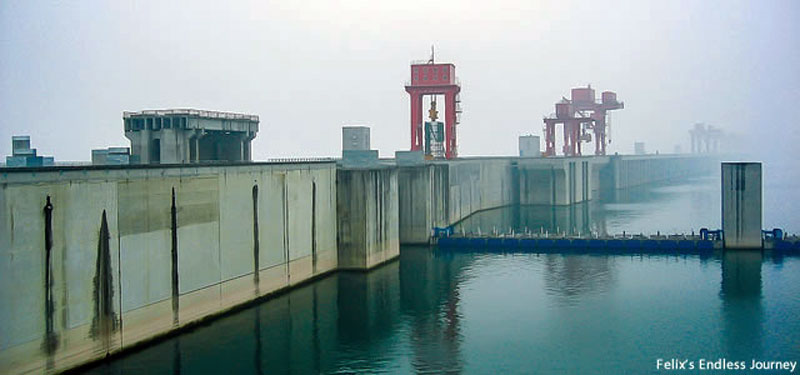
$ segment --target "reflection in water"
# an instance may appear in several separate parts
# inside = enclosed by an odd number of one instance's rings
[[[722,303],[723,327],[725,340],[725,347],[730,358],[758,358],[762,352],[762,308],[761,304],[762,292],[761,270],[762,266],[762,252],[758,250],[749,250],[745,251],[727,251],[723,254],[722,265],[722,276],[720,292]]]
[[[594,294],[606,292],[612,288],[615,281],[615,270],[612,257],[599,256],[575,255],[545,255],[544,259],[545,269],[544,277],[545,287],[548,294],[555,297],[558,304],[573,305],[580,302],[581,298],[588,294]]]
[[[366,273],[338,273],[133,354],[88,370],[93,374],[147,373],[160,374],[240,373],[244,374],[441,373],[543,372],[548,373],[649,373],[654,358],[674,355],[709,358],[746,359],[777,352],[789,356],[800,355],[794,341],[775,338],[800,336],[800,326],[785,318],[769,323],[764,317],[778,310],[781,316],[792,317],[800,308],[800,298],[773,299],[773,308],[765,308],[760,252],[726,253],[718,263],[696,257],[503,254],[486,254],[403,247],[400,260]],[[800,258],[786,257],[780,267],[763,266],[772,276],[763,277],[786,296],[800,295]]]
[[[412,365],[417,373],[445,373],[456,374],[462,371],[462,359],[460,348],[462,338],[460,324],[462,317],[459,311],[460,297],[459,285],[463,281],[462,272],[472,262],[472,258],[453,256],[447,253],[436,254],[426,249],[420,251],[409,251],[401,252],[400,275],[402,303],[404,315],[410,316],[410,337],[413,356]]]

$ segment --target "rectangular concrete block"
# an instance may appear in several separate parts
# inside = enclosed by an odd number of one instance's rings
[[[722,227],[724,234],[724,248],[762,248],[762,174],[761,163],[755,162],[738,162],[736,163],[722,163],[722,206]]]

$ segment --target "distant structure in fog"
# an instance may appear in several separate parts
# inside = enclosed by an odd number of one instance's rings
[[[251,161],[251,142],[255,137],[258,130],[259,120],[258,116],[245,114],[191,109],[168,109],[166,110],[148,110],[137,112],[123,112],[125,135],[131,142],[131,159],[143,164],[165,164],[194,163],[212,161]]]
[[[533,135],[525,135],[519,137],[519,157],[541,157],[542,155],[540,148],[540,137]]]
[[[38,156],[36,149],[30,149],[30,136],[12,136],[12,156],[6,156],[6,167],[27,167],[50,166],[54,165],[54,157]]]
[[[544,118],[545,156],[556,156],[556,125],[562,124],[564,129],[564,137],[563,156],[582,156],[581,143],[586,142],[592,142],[592,132],[594,133],[595,149],[595,155],[606,155],[606,145],[611,142],[607,115],[608,111],[622,109],[624,108],[624,103],[618,100],[615,92],[605,91],[601,93],[601,101],[597,102],[595,90],[588,84],[587,87],[580,87],[571,89],[571,99],[564,98],[555,104],[555,113]]]
[[[637,155],[644,155],[646,154],[645,143],[643,142],[635,142],[634,145],[634,154]]]
[[[724,137],[724,132],[720,129],[700,123],[695,123],[694,128],[689,131],[691,139],[691,153],[716,153],[720,151],[720,144]]]

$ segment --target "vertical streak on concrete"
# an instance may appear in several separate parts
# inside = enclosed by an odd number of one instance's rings
[[[286,175],[283,175],[282,193],[283,211],[283,237],[284,255],[286,271],[287,283],[291,283],[290,266],[289,239],[289,218],[288,193]]]
[[[172,301],[173,325],[177,325],[179,321],[179,286],[178,263],[178,243],[177,220],[176,196],[174,187],[172,188],[171,207],[171,263]]]
[[[116,321],[113,306],[113,279],[111,266],[110,245],[110,237],[107,220],[106,211],[102,210],[101,223],[97,251],[95,274],[93,280],[93,291],[94,315],[92,323],[91,336],[102,340],[102,344],[108,354],[110,341],[110,335],[116,328]]]
[[[48,354],[47,365],[48,370],[53,368],[53,360],[52,356],[56,349],[58,344],[53,322],[54,308],[54,304],[52,286],[53,286],[52,259],[53,237],[52,214],[54,208],[49,194],[46,198],[46,203],[43,209],[45,218],[45,280],[44,284],[45,290],[45,336],[43,342],[43,350]]]
[[[556,187],[556,175],[555,168],[551,166],[551,174],[550,178],[551,186],[551,205],[555,205],[557,204]]]
[[[376,171],[371,175],[373,175],[373,179],[375,191],[374,190],[375,198],[375,207],[376,211],[375,215],[377,227],[376,234],[376,242],[380,250],[382,247],[382,228],[381,209],[382,197],[380,193],[381,189],[381,180],[379,176],[380,171]],[[367,254],[367,259],[369,259],[369,254]],[[369,251],[369,248],[366,249]]]
[[[121,240],[121,236],[119,232],[120,225],[119,224],[119,216],[117,213],[116,217],[117,239],[116,237],[117,245],[117,267],[117,287],[120,295],[118,301],[118,309],[119,313],[118,322],[118,327],[120,338],[119,337],[121,347],[125,341],[123,335],[124,331],[123,326],[123,313],[122,303],[123,299],[122,292],[122,273]],[[117,201],[117,211],[119,206]]]
[[[312,250],[311,248],[312,256],[312,271],[315,275],[317,271],[317,259],[316,226],[316,184],[314,180],[312,180],[312,194],[311,217],[311,240]]]
[[[256,295],[260,295],[259,286],[259,255],[260,250],[259,247],[259,234],[258,211],[258,185],[254,185],[252,189],[253,215],[253,251],[254,273],[254,277],[255,291]]]

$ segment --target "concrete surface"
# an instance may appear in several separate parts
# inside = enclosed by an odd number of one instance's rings
[[[726,249],[762,249],[762,172],[761,163],[753,162],[741,162],[733,163],[723,162],[721,166],[722,177],[721,182],[723,242]]]
[[[305,164],[267,164],[209,167],[127,168],[51,168],[41,171],[1,172],[0,185],[0,286],[0,304],[0,368],[3,373],[39,373],[63,370],[119,350],[280,289],[337,269],[335,163],[309,163]],[[51,246],[47,246],[45,206],[49,195],[51,204]]]

